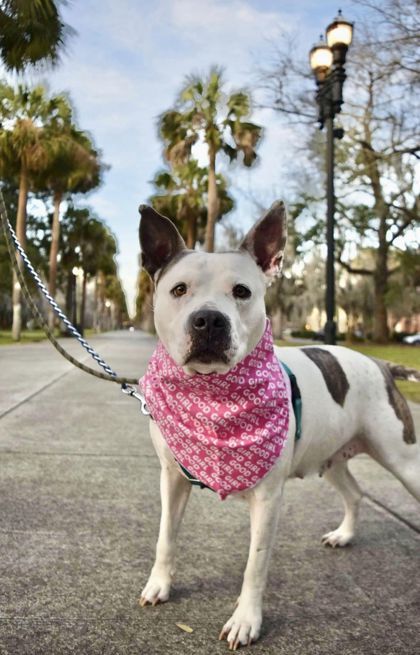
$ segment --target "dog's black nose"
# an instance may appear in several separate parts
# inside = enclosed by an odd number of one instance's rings
[[[200,310],[193,313],[190,318],[190,326],[193,333],[211,338],[213,336],[219,336],[223,333],[227,332],[229,328],[229,322],[226,316],[219,311],[211,310]]]
[[[191,314],[188,321],[187,328],[191,341],[190,350],[186,359],[186,363],[195,360],[206,364],[217,361],[228,362],[227,353],[231,345],[231,327],[229,318],[219,311],[204,308]]]

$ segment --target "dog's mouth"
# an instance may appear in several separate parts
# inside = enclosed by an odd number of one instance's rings
[[[211,348],[207,348],[203,349],[192,349],[186,356],[184,364],[189,365],[196,362],[204,364],[209,364],[218,363],[229,364],[229,358],[225,352],[217,352]]]
[[[212,373],[223,374],[230,370],[232,360],[230,351],[217,351],[211,348],[203,348],[199,349],[191,349],[185,358],[183,366],[186,373],[190,375],[200,374],[201,375],[207,375]]]

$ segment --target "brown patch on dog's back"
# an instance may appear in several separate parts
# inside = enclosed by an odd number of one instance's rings
[[[349,389],[349,384],[345,373],[335,356],[328,351],[318,347],[302,347],[302,352],[320,369],[327,387],[332,397],[339,405],[343,406],[345,401],[346,396]]]
[[[416,443],[416,437],[414,423],[410,410],[404,397],[394,383],[392,372],[387,364],[376,359],[374,360],[380,369],[384,377],[389,403],[392,407],[397,417],[403,424],[403,439],[408,444],[412,444]]]

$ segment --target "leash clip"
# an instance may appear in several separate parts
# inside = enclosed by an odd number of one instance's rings
[[[124,384],[120,387],[123,393],[137,399],[141,403],[140,408],[141,413],[145,416],[150,416],[151,414],[147,407],[146,401],[143,395],[138,392],[135,387],[131,385]]]

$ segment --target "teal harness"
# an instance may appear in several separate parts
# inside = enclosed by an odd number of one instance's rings
[[[291,387],[292,401],[292,405],[295,417],[296,424],[295,439],[297,441],[301,438],[302,428],[302,400],[300,390],[295,376],[287,365],[283,362],[281,362],[282,367],[284,368],[289,378]]]
[[[295,417],[296,426],[295,435],[295,440],[297,441],[301,438],[302,428],[302,400],[300,390],[295,376],[290,369],[284,362],[280,362],[287,374],[289,378],[291,388],[292,404]],[[178,462],[181,469],[192,485],[199,486],[201,489],[210,488],[197,479],[184,467]]]

